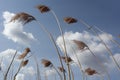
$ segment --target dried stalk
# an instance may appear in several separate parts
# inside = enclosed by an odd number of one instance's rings
[[[72,69],[70,65],[71,76],[72,74],[72,80],[74,80],[74,74]]]
[[[36,76],[37,80],[41,80],[41,78],[39,66],[36,56],[34,54],[33,55],[31,51],[31,55],[25,58],[28,58],[33,57],[36,64],[37,70],[36,68],[37,76],[37,78]]]
[[[50,39],[52,43],[53,41],[53,44],[57,53],[60,63],[62,67],[63,68],[64,68],[61,58],[61,56],[59,52],[58,48],[54,39],[51,33],[38,21],[35,21],[38,23],[45,33],[47,33],[47,34]],[[64,80],[66,80],[66,76],[64,72],[63,71]]]
[[[85,79],[84,71],[82,70],[82,66],[78,57],[74,48],[71,46],[73,51],[74,51],[74,54],[77,60],[79,68],[82,74],[82,80],[86,80]]]
[[[117,44],[120,49],[120,43],[119,42],[115,40],[110,38],[108,35],[109,34],[103,31],[97,27],[95,27],[96,29],[102,33],[105,33],[107,36],[113,43]]]
[[[12,80],[16,80],[16,76],[17,76],[22,67],[26,66],[28,62],[28,60],[24,60],[26,61],[22,60],[18,69],[14,76],[14,79]]]
[[[86,49],[85,48],[89,50],[90,52],[95,58],[96,63],[99,63],[100,66],[103,67],[104,70],[108,76],[109,77],[108,71],[107,71],[101,63],[100,61],[92,51],[85,43],[81,41],[73,40],[78,46],[80,50]]]
[[[68,57],[67,53],[65,40],[64,37],[62,28],[59,21],[57,16],[53,10],[51,10],[52,13],[55,18],[58,25],[58,27],[60,31],[62,38],[64,46],[64,48],[65,52],[64,52],[66,57]],[[69,63],[66,58],[67,63],[68,75],[68,80],[71,80],[71,75],[70,77],[71,73],[70,75],[70,68]]]
[[[52,66],[54,69],[58,74],[59,75],[61,80],[62,80],[62,76],[61,75],[54,65]]]
[[[112,58],[112,59],[119,71],[120,71],[120,67],[116,60],[115,59],[112,52],[106,44],[97,33],[94,29],[82,20],[79,21],[83,24],[89,29],[93,32],[94,32],[95,35],[100,39],[102,43],[105,47],[109,54]]]
[[[17,51],[16,51],[12,59],[12,61],[11,61],[9,66],[8,67],[7,71],[4,76],[4,80],[7,80],[7,77],[11,67],[13,62],[14,62],[15,57],[17,53]]]
[[[54,11],[52,10],[50,10],[50,8],[44,5],[40,5],[36,7],[42,12],[40,13],[51,11],[53,15],[54,16],[56,21],[57,21],[58,26],[63,39],[64,47],[65,51],[65,55],[67,58],[67,53],[65,44],[65,40],[63,34],[63,32],[58,19]],[[67,61],[68,74],[69,74],[68,80],[72,80],[70,79],[69,78],[70,78],[70,74],[69,63]],[[64,80],[66,80],[65,73],[64,75]]]

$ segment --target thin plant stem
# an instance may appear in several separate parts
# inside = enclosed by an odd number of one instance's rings
[[[51,12],[55,18],[56,21],[58,25],[58,27],[60,31],[63,41],[64,48],[65,52],[63,53],[65,53],[65,57],[66,57],[68,57],[67,53],[65,40],[64,37],[62,28],[59,21],[57,16],[53,10],[51,10]],[[67,66],[68,74],[68,80],[71,80],[71,77],[70,74],[71,76],[69,63],[67,59],[67,58],[66,59]]]
[[[82,66],[79,59],[78,58],[78,57],[74,48],[72,47],[73,52],[74,50],[74,54],[77,60],[78,64],[77,64],[79,67],[82,74],[82,80],[86,80],[85,79],[84,71],[82,70]]]
[[[54,65],[52,66],[53,68],[58,74],[60,78],[60,80],[62,80],[62,76],[61,75]]]
[[[95,27],[97,30],[101,32],[106,34],[107,36],[113,43],[117,44],[120,49],[120,43],[117,41],[109,37],[108,34],[97,27]]]
[[[16,80],[16,77],[20,70],[21,70],[22,66],[23,58],[18,69],[14,76],[14,79],[12,80]]]
[[[58,48],[54,39],[51,33],[38,21],[36,21],[40,26],[43,30],[48,36],[50,39],[52,43],[53,41],[53,44],[57,53],[60,63],[62,68],[64,69],[64,67],[62,61],[61,56],[59,52]],[[66,77],[65,72],[63,72],[64,80],[66,80]]]
[[[74,74],[72,69],[70,65],[71,76],[72,74],[72,80],[74,80]]]
[[[33,57],[34,60],[36,64],[37,70],[36,68],[37,75],[36,79],[39,80],[41,80],[40,70],[37,58],[36,57],[34,54],[33,55],[31,51],[31,55],[25,58],[28,58]]]
[[[31,54],[33,57],[35,61],[37,69],[36,68],[37,72],[37,80],[41,80],[41,78],[39,66],[37,59],[35,55]]]
[[[5,75],[3,69],[2,68],[2,64],[3,58],[2,56],[0,63],[0,72],[1,70],[3,77]]]
[[[14,62],[15,57],[17,53],[17,50],[14,55],[10,64],[8,67],[7,71],[4,76],[4,80],[7,80],[7,77],[11,67],[13,62]]]
[[[119,71],[120,71],[120,67],[116,60],[115,59],[112,52],[108,47],[106,44],[97,33],[94,29],[93,30],[91,26],[90,26],[82,20],[79,21],[83,24],[89,29],[93,32],[94,32],[95,35],[100,39],[102,43],[105,47],[112,59]]]
[[[14,65],[12,65],[12,69],[11,76],[11,80],[13,80],[13,75],[14,69]]]
[[[95,61],[103,68],[107,75],[109,80],[110,80],[110,77],[108,72],[101,63],[99,59],[97,57],[92,51],[92,50],[88,48],[88,49],[93,56],[95,57]]]
[[[48,77],[45,70],[44,73],[45,80],[48,80]]]

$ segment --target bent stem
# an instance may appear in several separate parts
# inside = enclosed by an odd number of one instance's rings
[[[89,29],[93,32],[94,32],[95,35],[100,39],[102,43],[105,47],[109,54],[112,58],[112,59],[119,71],[120,71],[120,67],[116,60],[115,59],[112,52],[108,47],[106,44],[97,33],[93,28],[92,30],[92,27],[88,25],[88,24],[81,20],[79,21],[83,24]]]
[[[72,74],[72,80],[74,80],[74,74],[72,69],[70,65],[71,76]]]
[[[15,57],[17,53],[17,50],[14,55],[10,64],[8,67],[7,71],[4,76],[4,80],[7,80],[7,76],[9,72],[13,62],[14,62]]]
[[[37,58],[36,57],[34,54],[33,55],[31,51],[31,56],[33,57],[36,64],[37,70],[36,68],[37,74],[37,80],[41,80],[40,70]]]
[[[54,65],[52,66],[53,68],[58,74],[60,78],[60,80],[62,80],[62,76],[61,75]]]
[[[66,58],[67,56],[68,57],[67,53],[65,40],[64,37],[62,28],[59,21],[57,16],[53,10],[51,10],[51,12],[55,18],[56,21],[60,32],[62,37],[64,48],[65,52],[64,53]],[[66,59],[67,66],[68,74],[68,80],[71,80],[71,77],[70,74],[71,76],[69,63],[67,59],[67,57]]]
[[[95,27],[96,29],[102,33],[105,33],[110,40],[114,43],[118,45],[119,49],[120,47],[120,43],[119,42],[115,40],[110,38],[107,33],[103,31],[97,27]]]
[[[36,21],[40,26],[43,30],[48,36],[53,44],[57,53],[60,63],[62,68],[64,68],[62,61],[61,56],[59,52],[58,48],[54,39],[52,35],[40,22],[36,20]],[[64,80],[66,80],[66,77],[65,72],[63,72]]]
[[[91,50],[91,49],[88,48],[88,49],[93,56],[95,57],[95,61],[103,68],[107,75],[109,80],[110,80],[110,77],[108,72],[101,63],[99,59],[97,57]]]
[[[44,74],[45,80],[48,80],[48,77],[46,71],[44,71]]]
[[[22,60],[18,69],[14,76],[14,79],[12,80],[16,80],[16,77],[20,70],[21,70],[22,66],[22,64],[23,60]]]
[[[2,64],[3,58],[2,56],[0,63],[0,72],[1,70],[3,77],[5,75],[3,69],[2,68]]]
[[[76,65],[78,65],[80,70],[82,74],[82,80],[86,80],[85,79],[84,71],[82,70],[82,66],[80,62],[76,53],[75,49],[72,47],[72,49],[74,52],[74,54],[77,60],[78,64]]]

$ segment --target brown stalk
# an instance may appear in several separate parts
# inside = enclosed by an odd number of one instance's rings
[[[65,52],[64,53],[67,58],[68,56],[66,48],[66,45],[64,37],[62,28],[59,21],[57,16],[53,10],[51,10],[52,13],[55,18],[58,25],[59,30],[61,34],[64,46]],[[67,63],[66,61],[68,72],[68,80],[71,80],[71,77],[70,74],[71,76],[69,63],[66,58]]]
[[[35,56],[32,54],[36,64],[37,70],[37,80],[41,80],[41,78],[39,66],[36,56]]]
[[[51,11],[53,15],[54,16],[56,21],[57,21],[58,27],[62,36],[64,47],[65,51],[65,55],[67,58],[67,54],[65,41],[63,34],[63,30],[62,29],[59,21],[54,11],[52,10],[50,10],[50,8],[44,5],[40,6],[42,5],[40,5],[37,7],[41,12],[43,11],[39,8],[38,7],[44,7],[48,9],[48,10],[44,12],[46,12]],[[69,77],[68,75],[68,80],[72,80],[70,78],[70,72],[69,63],[67,61],[67,66]],[[66,80],[65,75],[63,72],[64,76],[64,80]]]
[[[74,80],[74,74],[72,69],[70,65],[71,77],[72,75],[72,80]]]
[[[31,54],[27,57],[26,58],[26,59],[32,57],[33,57],[34,60],[36,64],[36,65],[37,70],[36,68],[37,75],[36,80],[41,80],[41,78],[39,66],[37,58],[34,54],[33,55],[31,51],[30,50]]]
[[[82,80],[86,80],[85,79],[84,71],[82,70],[82,66],[78,57],[74,48],[71,46],[71,47],[74,52],[73,56],[74,54],[77,60],[78,64],[77,64],[82,74]]]
[[[77,22],[77,19],[76,19],[72,17],[65,17],[64,20],[67,24],[72,24]],[[74,54],[78,62],[78,66],[79,66],[81,73],[82,71],[83,77],[82,79],[84,80],[85,79],[84,75],[84,71],[82,70],[82,66],[79,60],[75,51],[73,47],[72,48],[73,50],[75,54]],[[80,50],[82,50],[86,47],[88,46],[82,42],[79,42],[75,40],[73,40],[75,43],[81,45],[79,46],[78,46]]]
[[[15,57],[17,53],[17,51],[16,51],[12,59],[12,61],[11,61],[9,66],[8,67],[7,71],[4,76],[4,80],[7,80],[7,77],[11,67],[14,61]]]
[[[54,39],[52,35],[40,22],[36,20],[37,24],[38,23],[45,33],[47,33],[47,34],[50,39],[52,43],[53,41],[53,44],[57,53],[61,66],[62,67],[64,68],[61,58],[60,59],[61,56],[59,52],[58,48]],[[65,72],[64,74],[63,72],[64,80],[66,80]]]
[[[116,44],[116,46],[117,44],[120,49],[120,43],[119,42],[115,40],[110,38],[108,35],[109,34],[103,31],[97,27],[95,27],[96,29],[102,33],[105,33],[107,36],[111,41],[112,42]]]
[[[14,79],[12,80],[16,80],[16,77],[19,72],[23,66],[24,68],[28,63],[29,60],[22,60],[18,69],[14,76]]]

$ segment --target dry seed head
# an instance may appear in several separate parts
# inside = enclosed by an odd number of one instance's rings
[[[84,42],[76,40],[73,40],[73,42],[77,45],[80,50],[84,50],[86,46],[88,49],[88,47]]]
[[[29,61],[30,60],[24,60],[26,61],[22,61],[21,66],[23,67],[27,65]]]
[[[69,63],[73,61],[70,57],[61,57],[66,63],[68,60]],[[66,62],[66,60],[67,60],[67,61]]]
[[[96,70],[90,69],[92,68],[88,68],[84,71],[89,75],[92,75],[97,74]]]
[[[64,72],[66,72],[64,68],[60,67],[58,67],[59,71]]]
[[[37,9],[39,9],[40,12],[43,13],[50,11],[49,7],[48,7],[44,5],[39,5],[38,4]]]
[[[29,53],[31,51],[30,48],[26,48],[25,51],[25,52]]]
[[[48,67],[52,66],[52,65],[51,61],[50,61],[46,59],[42,59],[42,65],[43,63],[44,67]]]
[[[33,16],[28,14],[24,12],[22,12],[17,14],[9,21],[11,22],[16,20],[20,20],[24,22],[24,24],[28,23],[34,20],[36,20]]]
[[[69,24],[76,23],[77,21],[77,19],[70,17],[66,17],[65,16],[64,21]]]
[[[26,48],[22,54],[20,55],[19,55],[18,59],[22,59],[26,57],[26,55],[30,52],[30,48]]]

